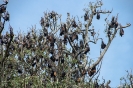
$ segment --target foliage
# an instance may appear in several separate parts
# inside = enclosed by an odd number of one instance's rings
[[[104,11],[99,8],[103,5],[102,1],[98,1],[94,4],[90,2],[88,7],[84,9],[85,13],[83,17],[85,24],[83,24],[78,17],[78,21],[76,21],[76,18],[70,16],[70,13],[67,13],[67,18],[66,22],[61,22],[61,15],[54,11],[48,12],[50,13],[45,12],[43,17],[41,17],[40,23],[43,28],[38,31],[33,25],[30,31],[26,34],[19,32],[16,37],[13,32],[13,29],[9,24],[10,32],[6,32],[5,36],[2,32],[3,31],[5,22],[10,20],[10,14],[6,10],[6,6],[9,2],[6,0],[0,7],[0,18],[3,18],[3,23],[1,19],[0,26],[0,71],[1,69],[0,76],[1,74],[0,83],[0,87],[17,88],[21,87],[28,88],[42,88],[46,87],[51,88],[63,88],[61,87],[74,88],[78,87],[85,88],[102,88],[106,87],[109,88],[110,80],[105,83],[105,79],[102,84],[98,80],[102,63],[103,58],[118,30],[121,37],[125,34],[123,28],[129,27],[131,25],[130,23],[123,27],[118,20],[118,15],[113,17],[109,23],[108,18],[105,18],[106,26],[105,34],[107,35],[108,41],[106,44],[103,38],[99,38],[99,32],[96,32],[92,24],[95,15],[97,20],[99,20],[101,14],[106,14],[110,15],[111,11]],[[91,50],[90,43],[97,44],[97,40],[101,40],[100,51],[100,55],[97,61],[93,61],[88,57]]]

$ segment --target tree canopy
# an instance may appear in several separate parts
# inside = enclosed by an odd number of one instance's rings
[[[10,20],[10,13],[6,9],[6,4],[7,6],[9,1],[5,0],[3,5],[1,3],[0,10],[0,20],[1,18],[0,27],[0,71],[1,69],[0,76],[1,74],[0,82],[0,86],[3,87],[16,88],[21,87],[28,88],[32,87],[39,88],[48,87],[52,88],[54,87],[58,88],[67,87],[73,88],[77,87],[88,88],[102,88],[106,87],[109,88],[110,80],[106,81],[103,77],[103,82],[99,82],[100,68],[101,70],[102,61],[105,59],[104,56],[111,44],[117,33],[123,38],[125,28],[129,27],[132,24],[128,23],[123,25],[119,22],[118,18],[118,14],[110,19],[108,18],[113,10],[102,10],[103,3],[102,1],[98,1],[94,3],[90,2],[88,5],[88,7],[83,9],[84,15],[80,17],[78,16],[73,17],[68,11],[67,15],[66,22],[62,22],[62,15],[54,11],[45,11],[44,16],[40,18],[40,24],[42,28],[39,30],[36,29],[36,26],[32,26],[29,31],[25,34],[21,32],[14,34],[13,27],[9,24],[9,33],[7,30],[6,34],[2,34],[3,29],[6,22]],[[98,22],[101,18],[101,15],[106,15],[105,19],[105,28],[104,32],[105,38],[99,37],[100,33],[98,29],[95,29],[96,24],[93,24],[93,19],[97,19]],[[96,43],[100,47],[95,51],[99,51],[99,56],[97,60],[93,60],[90,56],[92,50],[91,45],[96,45]],[[131,80],[129,85],[133,85],[132,84]],[[101,44],[98,43],[100,40]]]

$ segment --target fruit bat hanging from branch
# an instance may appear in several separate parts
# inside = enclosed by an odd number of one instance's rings
[[[53,62],[55,62],[55,58],[53,54],[50,58]]]
[[[114,26],[115,22],[115,17],[113,16],[111,21],[111,25]]]
[[[61,63],[64,63],[64,57],[62,56],[58,57],[60,58]]]
[[[64,44],[67,44],[67,39],[68,37],[65,33],[64,38],[63,42],[64,40]]]
[[[44,18],[42,16],[40,22],[41,26],[44,26]]]
[[[88,20],[89,18],[89,16],[87,12],[86,12],[84,16],[84,21]]]
[[[101,45],[101,49],[103,49],[107,46],[106,45],[103,41],[102,39]]]
[[[90,50],[90,46],[89,48],[88,42],[85,47],[84,54],[87,54]]]
[[[121,24],[120,25],[120,36],[122,37],[124,35],[124,31]]]
[[[96,71],[96,67],[94,67],[88,71],[89,76],[91,77]]]
[[[51,35],[50,35],[46,38],[48,39],[50,43],[55,43],[56,39],[55,39],[53,34]]]
[[[72,27],[76,28],[77,26],[76,21],[75,23],[75,19],[72,23]]]
[[[80,48],[83,49],[84,45],[83,40],[80,40]]]
[[[61,23],[60,34],[61,37],[66,31],[66,24],[62,25]]]
[[[100,18],[100,14],[98,10],[97,11],[97,16],[96,16],[99,21]]]
[[[73,45],[75,46],[74,47],[76,51],[79,49],[78,43]]]
[[[119,27],[118,26],[118,13],[115,19],[115,28]]]
[[[96,33],[94,30],[94,28],[91,32],[91,36],[93,36],[93,38]]]
[[[70,39],[72,43],[75,39],[78,40],[78,35],[74,32],[70,35]]]
[[[44,36],[48,36],[48,30],[44,27],[43,31],[44,35]]]
[[[62,79],[63,78],[66,76],[66,72],[64,70],[61,75]]]
[[[6,6],[2,5],[0,8],[0,13],[2,13],[6,12]]]
[[[48,62],[48,68],[51,68],[52,66],[52,64],[49,60]]]

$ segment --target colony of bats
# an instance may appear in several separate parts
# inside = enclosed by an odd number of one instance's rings
[[[13,29],[10,25],[10,33],[6,31],[6,34],[2,34],[4,27],[5,22],[10,20],[10,16],[9,12],[6,11],[6,6],[9,2],[6,0],[4,4],[0,5],[0,9],[1,19],[4,18],[2,23],[2,19],[0,23],[0,46],[2,46],[0,50],[1,64],[2,67],[4,63],[4,67],[2,68],[6,68],[5,72],[6,71],[15,69],[16,72],[21,75],[26,74],[30,75],[31,76],[39,75],[42,71],[44,71],[46,76],[50,79],[52,78],[53,81],[56,81],[57,79],[62,80],[68,77],[78,83],[82,81],[83,80],[81,80],[83,76],[87,75],[91,77],[98,73],[97,66],[90,67],[86,68],[84,67],[88,64],[83,64],[84,62],[83,60],[85,55],[86,57],[90,51],[91,53],[90,41],[86,42],[86,32],[88,32],[89,36],[93,38],[95,40],[97,34],[98,34],[94,28],[90,29],[88,23],[92,18],[94,15],[99,22],[100,19],[100,15],[103,13],[111,14],[111,11],[104,11],[99,9],[98,6],[102,6],[102,2],[100,1],[98,2],[94,5],[90,4],[92,8],[91,8],[90,12],[86,9],[83,17],[83,21],[87,23],[86,24],[82,24],[80,20],[76,21],[75,17],[70,18],[70,13],[67,13],[67,21],[65,22],[61,22],[61,15],[60,15],[54,11],[46,12],[44,13],[44,17],[41,17],[40,24],[42,28],[41,31],[37,32],[33,26],[30,31],[26,34],[19,33],[15,35],[14,36]],[[107,34],[108,38],[111,38],[113,35],[112,29],[113,31],[119,27],[120,31],[119,30],[121,38],[124,34],[123,26],[118,22],[118,15],[112,17],[111,21],[107,24],[107,28],[105,34]],[[101,41],[101,49],[104,50],[107,46],[103,39],[104,38],[99,38]],[[10,74],[8,74],[8,80],[12,79]],[[75,69],[71,72],[69,72],[71,67]],[[71,46],[71,50],[67,50],[68,45],[70,48]],[[91,40],[91,42],[96,43],[96,42]],[[82,66],[78,67],[80,63]],[[80,35],[82,35],[82,38],[80,38]],[[67,61],[70,60],[74,62]],[[104,20],[107,21],[107,18]],[[45,76],[44,79],[46,79]],[[59,22],[60,19],[60,24]]]

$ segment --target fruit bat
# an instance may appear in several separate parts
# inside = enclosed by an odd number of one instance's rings
[[[80,40],[80,46],[83,50],[84,45],[83,40]]]
[[[84,54],[87,54],[90,50],[90,48],[88,44],[86,44],[84,52]]]
[[[76,28],[77,26],[75,20],[72,22],[72,27]]]
[[[44,26],[44,18],[42,16],[40,22],[41,26]]]
[[[89,19],[89,14],[88,16],[87,11],[84,16],[84,21],[85,21]]]
[[[97,12],[97,16],[96,16],[99,21],[100,18],[100,14],[98,10]]]
[[[94,67],[88,71],[89,76],[91,77],[96,71],[96,67]]]
[[[49,58],[54,62],[55,62],[55,57],[53,55]]]
[[[70,34],[70,39],[72,43],[75,39],[78,40],[78,35],[74,32],[71,36]]]
[[[120,36],[122,37],[124,35],[124,31],[122,27],[120,29]]]
[[[103,41],[102,39],[101,48],[102,49],[103,49],[107,46],[106,45]]]

